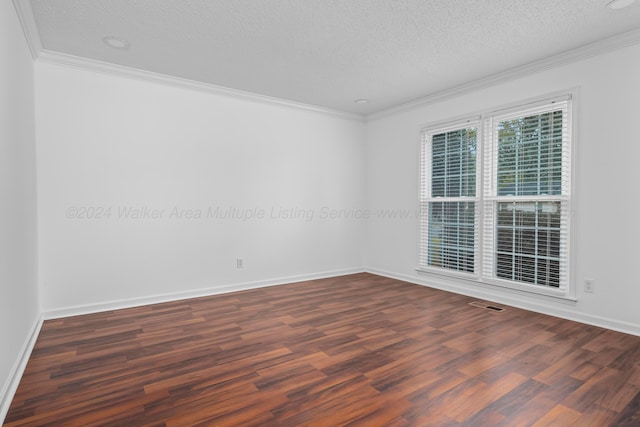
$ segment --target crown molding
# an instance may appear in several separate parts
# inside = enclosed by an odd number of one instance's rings
[[[30,0],[13,0],[14,7],[18,16],[22,28],[33,59],[37,58],[42,50],[42,46],[40,37]]]
[[[82,57],[41,49],[36,61],[86,70],[114,76],[136,79],[176,87],[194,90],[202,92],[265,104],[275,105],[329,115],[349,120],[364,121],[364,115],[340,111],[269,96],[257,94],[187,79],[153,72]]]
[[[567,51],[479,79],[439,91],[399,105],[366,115],[347,112],[229,88],[134,68],[47,50],[43,48],[31,4],[30,0],[12,0],[34,60],[38,61],[88,70],[116,76],[148,81],[165,85],[184,88],[266,104],[276,105],[324,114],[345,119],[364,122],[378,119],[492,86],[496,84],[577,62],[596,56],[640,43],[640,28],[607,38]]]
[[[567,51],[498,73],[460,85],[456,86],[383,110],[365,116],[366,121],[375,120],[419,107],[431,104],[470,92],[486,88],[499,83],[527,76],[536,73],[581,61],[586,59],[640,43],[640,28],[607,38]]]
[[[351,113],[254,93],[224,87],[182,78],[119,65],[57,52],[44,49],[42,45],[40,36],[30,0],[12,0],[33,59],[42,62],[72,67],[117,76],[149,81],[170,86],[184,88],[250,101],[280,106],[329,115],[345,119],[364,122],[364,114]]]

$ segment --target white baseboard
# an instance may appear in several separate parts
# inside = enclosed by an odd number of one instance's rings
[[[361,267],[334,270],[310,274],[289,276],[257,281],[239,283],[215,287],[171,293],[161,294],[145,297],[118,300],[101,303],[67,307],[63,308],[45,311],[43,316],[46,320],[120,309],[180,300],[214,295],[278,285],[339,276],[364,272]]]
[[[12,368],[5,384],[4,384],[0,393],[0,425],[3,424],[14,396],[24,372],[42,326],[43,322],[43,317],[39,315],[32,326],[29,334],[26,339]]]
[[[486,300],[561,318],[604,328],[633,335],[640,336],[640,325],[605,317],[584,313],[571,308],[572,304],[563,303],[550,304],[548,300],[542,297],[532,296],[526,299],[515,293],[507,293],[484,287],[477,286],[473,287],[461,285],[443,278],[425,278],[387,271],[375,268],[365,268],[366,272],[429,287]]]

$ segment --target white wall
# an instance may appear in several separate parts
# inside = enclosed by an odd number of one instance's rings
[[[111,302],[132,303],[150,301],[152,296],[188,295],[358,270],[362,270],[365,221],[325,217],[327,210],[364,208],[364,123],[321,113],[238,99],[38,62],[36,66],[36,92],[38,151],[40,285],[44,312],[58,315],[84,308],[90,311]],[[130,208],[157,210],[158,218],[133,219],[124,212]],[[111,217],[97,218],[87,209],[88,218],[78,218],[84,208],[111,209]],[[199,211],[203,218],[172,217],[172,209]],[[237,219],[246,209],[263,218]],[[222,219],[223,212],[236,209],[235,219]],[[244,258],[244,269],[236,269],[236,257]]]
[[[507,303],[640,334],[640,289],[637,269],[640,257],[640,222],[638,215],[640,204],[637,187],[640,182],[640,134],[638,127],[640,112],[640,46],[636,45],[576,63],[513,80],[385,117],[371,120],[367,123],[367,202],[370,209],[406,209],[413,212],[418,208],[418,177],[419,129],[425,124],[454,118],[558,91],[579,87],[578,108],[578,132],[575,141],[578,153],[573,244],[578,302],[574,305],[549,299],[420,274],[415,272],[418,237],[414,216],[405,220],[385,220],[373,219],[368,223],[366,264],[370,270],[420,283]],[[595,278],[595,294],[582,293],[583,278]]]
[[[20,358],[39,319],[36,270],[36,189],[33,72],[33,61],[11,1],[1,1],[0,6],[0,306],[0,422],[9,406],[8,398],[13,394],[11,382],[18,373]]]
[[[635,159],[640,149],[633,123],[640,111],[640,98],[628,94],[639,93],[640,46],[634,46],[370,121],[365,124],[328,115],[209,94],[42,63],[36,63],[39,207],[40,282],[44,312],[60,315],[83,307],[90,311],[111,302],[146,302],[156,295],[197,294],[361,269],[364,245],[367,270],[634,333],[640,333],[640,311],[636,308],[640,287],[634,286],[634,261],[640,252],[631,242],[640,238],[640,223],[633,218],[639,201],[625,195],[640,178]],[[418,137],[420,126],[575,87],[579,87],[575,209],[573,249],[578,302],[574,304],[495,288],[416,274]],[[353,211],[366,205],[374,215],[368,222],[358,220],[321,218],[326,208]],[[207,209],[263,211],[264,218],[247,220],[207,218]],[[68,218],[69,208],[111,208],[110,218]],[[122,210],[132,208],[163,211],[158,219],[124,218]],[[201,211],[202,219],[178,219],[170,215],[173,208]],[[310,211],[311,218],[282,218],[291,208]],[[596,293],[582,293],[582,279],[595,278]],[[376,218],[381,209],[405,218]],[[236,257],[244,257],[245,269],[236,269]]]

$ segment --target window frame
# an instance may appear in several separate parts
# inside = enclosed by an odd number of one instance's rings
[[[462,119],[446,122],[423,128],[421,134],[420,201],[419,228],[420,238],[425,232],[427,236],[425,243],[419,238],[418,270],[422,271],[448,275],[464,278],[479,279],[478,268],[478,262],[480,254],[479,230],[480,224],[478,212],[481,201],[482,188],[480,184],[482,160],[480,149],[482,145],[479,137],[482,124],[482,118],[480,114]],[[423,255],[428,256],[429,223],[428,216],[429,204],[433,202],[475,202],[474,220],[475,224],[474,233],[474,273],[427,265],[420,265],[420,260],[423,259]],[[449,197],[435,197],[431,196],[432,185],[426,174],[432,169],[423,167],[425,159],[432,160],[432,151],[431,144],[426,144],[425,138],[457,130],[476,127],[476,163],[475,196]],[[426,220],[423,214],[425,209],[427,213]]]
[[[422,125],[419,134],[419,200],[417,272],[439,275],[472,283],[575,301],[576,288],[573,282],[575,265],[572,248],[576,239],[573,207],[575,203],[576,137],[576,113],[578,92],[576,88],[510,104],[504,107],[483,111],[453,120]],[[431,147],[431,138],[425,136],[469,127],[469,123],[477,123],[476,191],[475,200],[475,265],[473,274],[426,265],[425,249],[428,245],[428,213],[429,203],[435,198],[425,197],[431,190]],[[563,130],[567,136],[563,136],[562,161],[562,175],[560,195],[515,197],[497,196],[497,135],[493,136],[494,124],[509,117],[526,117],[537,111],[554,111],[553,104],[563,104]],[[562,248],[563,265],[559,287],[509,280],[497,277],[497,273],[493,266],[497,259],[495,238],[497,240],[496,216],[487,212],[487,204],[511,201],[532,201],[560,201],[562,205],[562,225],[560,241]],[[491,252],[487,246],[487,239],[494,239]]]

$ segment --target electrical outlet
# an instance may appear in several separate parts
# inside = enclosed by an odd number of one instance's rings
[[[594,279],[584,279],[584,292],[587,293],[594,293],[594,287],[595,283]]]
[[[238,269],[242,269],[244,266],[244,262],[243,258],[237,258],[236,263]]]

